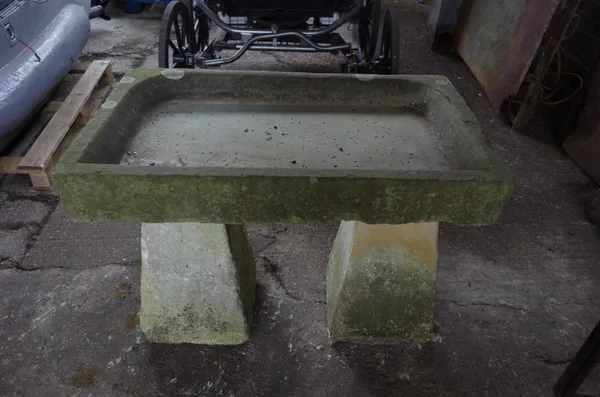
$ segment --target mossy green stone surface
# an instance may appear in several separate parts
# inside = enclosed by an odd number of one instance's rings
[[[373,252],[359,260],[355,265],[357,274],[347,274],[343,287],[336,309],[340,312],[336,314],[332,309],[329,327],[331,340],[352,340],[399,341],[424,341],[431,335],[435,300],[435,272],[425,268],[413,259],[404,257],[403,252],[391,249]],[[328,287],[333,288],[331,282]],[[369,273],[364,272],[369,268]]]
[[[75,219],[88,221],[101,220],[126,220],[152,223],[197,221],[229,224],[266,223],[325,222],[339,220],[358,220],[367,223],[388,223],[399,224],[412,222],[445,221],[467,225],[492,223],[497,217],[512,187],[508,184],[499,182],[482,183],[476,180],[446,181],[437,179],[420,179],[420,174],[402,181],[372,177],[368,178],[324,176],[319,177],[239,176],[222,176],[180,175],[181,170],[175,170],[173,176],[166,170],[158,171],[166,175],[158,175],[143,169],[136,169],[141,175],[98,172],[84,175],[74,174],[58,176],[58,182],[63,201]]]
[[[431,336],[433,321],[435,298],[436,272],[435,262],[437,246],[437,224],[433,228],[428,226],[422,231],[411,229],[409,235],[414,231],[421,235],[404,241],[400,238],[391,238],[384,242],[369,232],[356,234],[357,222],[342,222],[334,244],[327,270],[327,317],[330,339],[334,341],[369,341],[387,343],[406,341],[423,342]],[[388,234],[389,226],[385,226],[381,233]],[[430,252],[432,255],[421,256],[422,252]],[[369,228],[376,231],[376,225]],[[365,240],[371,238],[364,246]]]
[[[63,201],[73,217],[79,220],[127,220],[153,223],[172,222],[210,222],[232,224],[250,223],[325,222],[336,220],[358,220],[370,224],[444,221],[467,225],[491,224],[498,216],[513,187],[512,174],[489,148],[474,117],[460,96],[444,76],[363,76],[296,73],[182,70],[175,74],[157,70],[132,70],[125,83],[120,84],[74,142],[56,167],[55,178]],[[146,166],[121,164],[132,138],[149,112],[164,102],[178,98],[193,98],[198,101],[237,103],[274,103],[348,106],[395,107],[402,111],[409,109],[425,118],[439,141],[439,148],[448,164],[448,170],[410,170],[402,168],[400,158],[397,169],[288,168],[284,167],[258,168],[183,166]],[[365,131],[364,148],[369,146],[369,132]]]

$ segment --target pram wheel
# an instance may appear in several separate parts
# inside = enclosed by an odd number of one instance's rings
[[[400,74],[400,56],[399,39],[400,37],[398,21],[397,10],[393,9],[388,9],[385,14],[382,35],[382,40],[380,50],[380,55],[379,62],[382,74]]]
[[[183,0],[190,10],[193,17],[194,29],[194,33],[196,41],[196,49],[199,51],[204,51],[208,45],[209,41],[209,21],[206,15],[197,9],[195,9],[193,5],[200,1],[205,1],[203,0]]]
[[[358,24],[359,46],[366,62],[371,62],[373,59],[376,51],[381,15],[381,0],[363,0],[363,8],[361,12]]]
[[[368,73],[379,72],[381,59],[375,59],[381,19],[381,0],[289,0],[284,2],[272,0],[173,0],[166,8],[161,27],[161,36],[159,42],[159,63],[160,67],[193,68],[212,68],[237,62],[247,51],[277,51],[311,53],[315,52],[342,53],[346,58],[348,73]],[[348,24],[358,36],[358,46],[343,38],[338,29]],[[218,27],[214,37],[210,37],[210,23]],[[233,55],[217,56],[223,51],[235,51]]]
[[[180,68],[193,67],[193,61],[190,65],[187,58],[192,57],[198,51],[195,38],[194,25],[190,9],[183,2],[176,0],[169,3],[164,12],[161,22],[159,41],[159,54],[158,63],[160,68]]]
[[[196,38],[197,50],[200,51],[204,51],[207,47],[209,43],[209,34],[210,28],[208,18],[203,14],[195,11],[194,22],[194,29]]]

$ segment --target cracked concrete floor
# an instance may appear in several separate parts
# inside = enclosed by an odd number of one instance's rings
[[[223,347],[155,345],[146,342],[138,327],[139,295],[139,224],[71,223],[55,192],[41,193],[30,190],[27,179],[17,176],[0,179],[0,396],[9,396],[375,396],[551,396],[551,387],[600,317],[600,234],[582,213],[577,196],[591,186],[589,180],[559,149],[512,132],[491,110],[477,84],[462,61],[431,53],[425,45],[427,8],[407,1],[387,3],[401,9],[403,73],[444,74],[451,79],[477,116],[491,145],[516,172],[516,189],[497,224],[483,228],[441,225],[436,315],[437,333],[426,345],[378,346],[328,343],[325,322],[324,266],[337,225],[252,225],[251,238],[257,257],[258,281],[256,312],[251,341],[240,347]],[[115,12],[113,21],[93,21],[93,34],[83,56],[88,59],[112,57],[117,73],[140,65],[155,66],[159,10],[136,16],[125,16]],[[339,59],[329,56],[309,57],[286,54],[252,55],[234,66],[258,69],[337,71]],[[585,386],[594,392],[600,391],[600,378],[596,373]]]

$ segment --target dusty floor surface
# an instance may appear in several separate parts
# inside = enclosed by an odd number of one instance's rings
[[[516,189],[497,225],[486,227],[441,226],[436,335],[426,345],[381,346],[328,343],[325,322],[324,268],[337,225],[252,226],[251,237],[257,258],[258,285],[255,322],[251,341],[240,347],[222,347],[154,345],[146,342],[138,327],[139,295],[139,224],[78,224],[71,222],[59,202],[57,194],[32,192],[25,177],[0,178],[0,396],[9,396],[361,396],[551,396],[551,387],[600,317],[600,234],[587,220],[578,204],[578,194],[591,186],[586,176],[558,149],[511,132],[501,119],[496,118],[464,63],[431,53],[425,45],[427,6],[389,3],[401,9],[403,73],[444,74],[451,79],[477,116],[491,145],[516,172]],[[155,66],[160,10],[137,16],[123,16],[113,12],[113,21],[93,20],[93,34],[83,56],[88,59],[111,57],[118,73],[137,66]],[[274,54],[253,54],[234,67],[299,71],[338,71],[339,58],[325,55],[314,57]],[[598,374],[587,385],[597,393],[600,387]]]

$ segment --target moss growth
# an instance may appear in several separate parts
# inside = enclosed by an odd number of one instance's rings
[[[445,221],[466,225],[488,224],[496,219],[512,190],[513,180],[509,170],[490,150],[473,114],[451,84],[437,84],[442,76],[378,76],[367,82],[345,75],[294,74],[270,72],[210,71],[186,71],[183,78],[175,80],[165,78],[159,69],[139,69],[127,74],[136,80],[130,84],[119,84],[108,100],[118,103],[113,109],[100,109],[67,151],[55,169],[55,178],[63,200],[73,216],[80,220],[127,220],[147,222],[214,222],[232,224],[256,222],[326,222],[338,220],[357,220],[369,223],[395,223]],[[446,171],[384,171],[354,169],[297,170],[284,168],[257,170],[224,168],[208,169],[201,167],[136,167],[118,164],[129,142],[147,111],[168,99],[190,97],[196,100],[221,100],[301,103],[390,105],[414,109],[427,118],[440,137],[440,147],[453,168]],[[369,86],[359,98],[355,91]]]
[[[423,341],[428,338],[433,326],[433,312],[435,300],[435,289],[436,275],[434,270],[423,264],[421,259],[406,251],[396,248],[383,249],[379,248],[368,251],[353,263],[348,265],[348,271],[342,279],[328,278],[328,289],[341,289],[339,297],[334,303],[337,309],[328,317],[331,340],[340,340],[411,341]],[[345,265],[338,261],[331,261],[329,267],[340,267]]]
[[[225,244],[225,250],[231,250],[231,262],[225,264],[228,273],[236,274],[237,280],[232,280],[222,274],[216,277],[209,277],[213,284],[208,283],[209,290],[215,292],[209,297],[204,289],[207,285],[202,283],[203,274],[199,273],[199,267],[193,270],[173,271],[178,275],[167,286],[164,282],[165,274],[160,271],[165,263],[149,262],[147,256],[154,253],[145,246],[155,240],[144,238],[145,230],[150,230],[153,225],[142,225],[142,252],[141,295],[142,301],[140,315],[141,327],[149,341],[160,343],[241,344],[248,339],[254,298],[254,279],[255,273],[253,256],[243,226],[221,225],[220,233],[227,232],[227,236],[220,234],[214,236],[216,243]],[[177,284],[178,277],[190,277],[190,282],[184,286]],[[222,252],[216,247],[214,254],[227,255],[226,251]],[[223,291],[227,298],[220,299],[219,291]],[[206,249],[212,249],[209,242]]]
[[[71,386],[76,388],[83,389],[88,388],[94,384],[95,378],[94,374],[90,371],[86,370],[81,370],[81,369],[77,371],[68,379],[66,383]]]
[[[249,338],[249,328],[239,321],[239,312],[233,313],[219,313],[219,318],[207,316],[204,312],[201,317],[195,313],[192,308],[185,308],[182,313],[168,313],[162,309],[157,313],[146,308],[141,314],[141,326],[148,340],[158,343],[188,343],[217,345],[222,344],[232,345],[244,343]]]
[[[373,224],[399,224],[412,222],[445,221],[467,225],[489,224],[495,221],[512,189],[512,182],[472,180],[449,181],[434,179],[392,179],[331,177],[320,178],[318,183],[311,182],[310,177],[278,177],[274,176],[252,177],[190,175],[153,175],[142,168],[119,174],[122,167],[118,166],[111,173],[80,173],[56,174],[56,180],[65,204],[74,218],[81,220],[128,220],[152,223],[175,222],[205,222],[235,224],[252,223],[325,222],[351,219]]]

